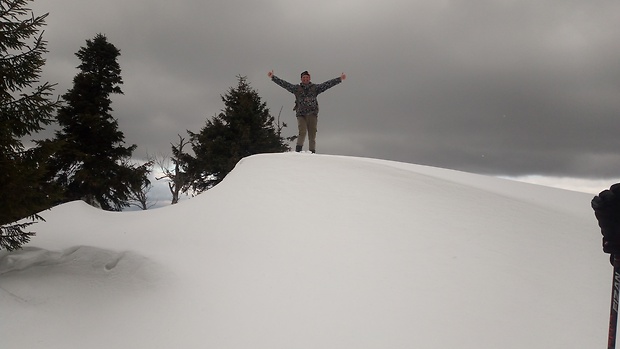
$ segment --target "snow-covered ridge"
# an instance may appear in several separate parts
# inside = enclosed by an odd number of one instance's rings
[[[25,250],[0,254],[0,306],[4,317],[0,335],[9,348],[398,348],[567,348],[602,347],[606,341],[611,269],[600,247],[600,234],[589,205],[591,195],[455,171],[379,160],[312,154],[285,153],[253,156],[242,160],[220,185],[199,196],[170,207],[141,212],[110,213],[94,209],[80,202],[69,203],[41,213],[47,221],[34,225],[37,235]]]

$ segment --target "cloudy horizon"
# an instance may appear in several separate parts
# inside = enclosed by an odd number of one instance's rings
[[[378,3],[361,3],[350,0],[302,2],[271,0],[195,1],[132,0],[128,1],[59,0],[52,2],[36,0],[30,4],[37,15],[49,12],[44,37],[49,43],[42,79],[58,84],[55,93],[61,96],[71,87],[79,62],[74,53],[100,32],[122,52],[119,61],[122,71],[124,95],[114,96],[112,107],[127,144],[138,144],[135,157],[170,153],[170,145],[188,130],[195,132],[224,107],[220,97],[237,84],[237,75],[245,76],[275,117],[282,108],[281,120],[289,125],[284,134],[296,134],[292,96],[267,78],[268,70],[291,83],[298,83],[300,71],[309,70],[316,84],[346,73],[348,80],[321,95],[317,149],[319,153],[378,158],[512,178],[543,176],[550,178],[616,179],[620,170],[620,140],[616,134],[620,103],[620,47],[617,43],[616,27],[620,19],[620,3],[612,1],[479,1],[394,0]]]

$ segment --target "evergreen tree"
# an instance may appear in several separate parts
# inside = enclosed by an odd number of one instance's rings
[[[42,31],[47,15],[35,16],[31,9],[26,7],[30,0],[1,0],[0,5],[0,72],[2,76],[0,87],[0,194],[0,249],[15,250],[28,241],[34,233],[24,231],[29,226],[42,218],[36,213],[51,206],[52,195],[43,179],[44,168],[39,158],[43,153],[34,149],[26,149],[22,142],[23,138],[43,129],[43,125],[50,124],[53,119],[52,114],[58,105],[57,101],[50,100],[54,85],[39,82],[42,68],[45,64],[46,42],[42,37]],[[26,223],[13,223],[24,218],[30,218]]]
[[[208,120],[199,133],[188,132],[195,157],[185,154],[182,160],[187,164],[187,174],[191,180],[192,188],[197,192],[201,192],[210,188],[220,182],[234,167],[240,159],[254,154],[280,152],[291,150],[286,141],[279,134],[278,126],[258,94],[248,83],[246,77],[238,76],[238,87],[228,89],[227,95],[221,96],[225,106],[221,113]]]
[[[99,206],[105,210],[119,210],[128,206],[132,192],[138,191],[147,181],[148,165],[132,165],[129,160],[137,145],[124,146],[124,134],[118,128],[118,121],[110,114],[112,110],[110,95],[123,93],[119,85],[123,83],[120,73],[121,69],[117,59],[121,52],[103,35],[99,33],[75,54],[82,61],[78,67],[80,71],[73,80],[73,87],[63,97],[66,103],[59,111],[57,117],[61,130],[56,132],[55,139],[50,142],[58,147],[52,162],[53,169],[50,173],[54,180],[64,191],[64,201],[83,200],[92,205]]]

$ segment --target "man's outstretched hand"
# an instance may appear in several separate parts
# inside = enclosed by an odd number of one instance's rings
[[[274,76],[274,71],[272,70],[273,71],[269,71],[267,75],[270,79],[271,78]]]

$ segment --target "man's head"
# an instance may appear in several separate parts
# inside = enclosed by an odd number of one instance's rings
[[[310,79],[311,79],[310,75],[308,71],[305,71],[301,73],[301,80],[303,84],[307,84],[310,83]]]

